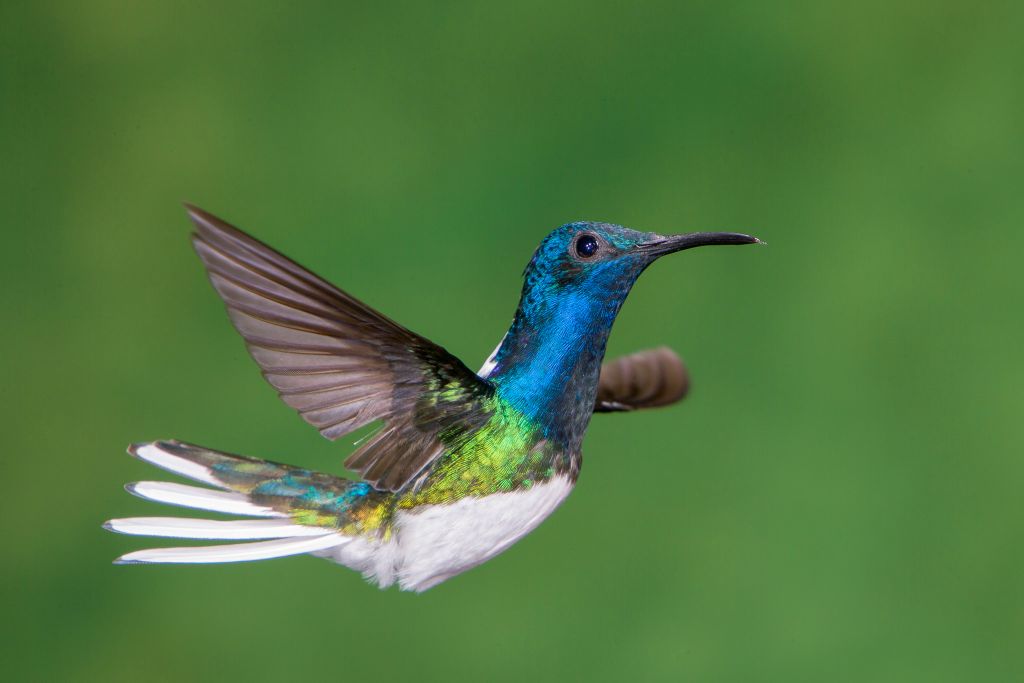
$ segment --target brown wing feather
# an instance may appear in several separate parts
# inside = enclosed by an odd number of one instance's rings
[[[444,428],[470,426],[477,422],[478,400],[492,389],[447,351],[398,324],[260,242],[205,211],[185,205],[197,229],[192,241],[210,276],[210,280],[226,304],[231,319],[266,378],[285,402],[329,439],[334,439],[377,419],[389,424],[350,457],[345,464],[379,489],[399,490],[408,484],[444,451],[435,435]],[[464,395],[443,405],[419,399],[435,386],[464,386]]]
[[[603,364],[601,370],[595,412],[613,412],[665,406],[681,400],[689,390],[689,375],[684,364],[677,354],[667,347],[659,347],[618,358]]]

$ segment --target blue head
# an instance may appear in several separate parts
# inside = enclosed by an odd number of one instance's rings
[[[514,321],[495,358],[496,365],[490,376],[501,394],[530,416],[558,416],[576,420],[567,440],[581,438],[593,405],[600,368],[610,330],[625,298],[644,269],[663,255],[697,246],[716,244],[746,244],[758,242],[756,238],[735,233],[695,233],[671,236],[636,231],[617,225],[589,222],[576,222],[560,226],[544,238],[527,267],[522,295]]]

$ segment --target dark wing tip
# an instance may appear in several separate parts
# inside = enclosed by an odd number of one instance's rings
[[[188,202],[182,202],[183,205],[187,213],[192,221],[197,223],[204,222],[216,222],[219,220],[215,216],[204,210]]]
[[[183,201],[183,205],[190,220],[199,228],[211,226],[217,226],[218,223],[223,224],[217,217],[196,206]]]
[[[203,239],[211,235],[224,234],[238,238],[242,241],[256,241],[251,237],[226,221],[200,208],[188,203],[183,203],[189,218],[197,229],[192,239]]]
[[[595,411],[602,412],[613,412],[667,406],[679,401],[687,394],[690,386],[689,375],[681,358],[671,349],[663,346],[615,359],[602,365]]]

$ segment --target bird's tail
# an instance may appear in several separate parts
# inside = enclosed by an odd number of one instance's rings
[[[220,520],[174,517],[141,517],[110,520],[103,525],[107,529],[125,534],[194,539],[244,540],[249,542],[219,545],[149,549],[126,554],[114,562],[120,564],[145,563],[210,563],[258,560],[327,550],[347,543],[354,538],[343,529],[351,508],[373,491],[366,484],[304,469],[253,458],[223,453],[175,441],[158,441],[130,446],[128,453],[173,473],[213,486],[217,489],[156,481],[143,481],[127,485],[126,489],[135,495],[148,500],[202,510],[258,519]]]

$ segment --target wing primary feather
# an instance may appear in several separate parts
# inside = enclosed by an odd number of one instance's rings
[[[373,467],[370,483],[389,491],[401,490],[445,452],[438,435],[473,431],[485,422],[479,416],[493,409],[484,401],[494,389],[441,347],[407,329],[259,241],[205,211],[185,205],[196,228],[192,241],[213,285],[227,307],[230,318],[268,382],[277,390],[282,399],[328,439],[336,439],[372,421],[381,420],[393,428],[388,444],[373,439],[361,448],[374,450],[364,458],[355,453],[346,465],[364,476]],[[437,400],[438,387],[445,387],[445,400]]]

